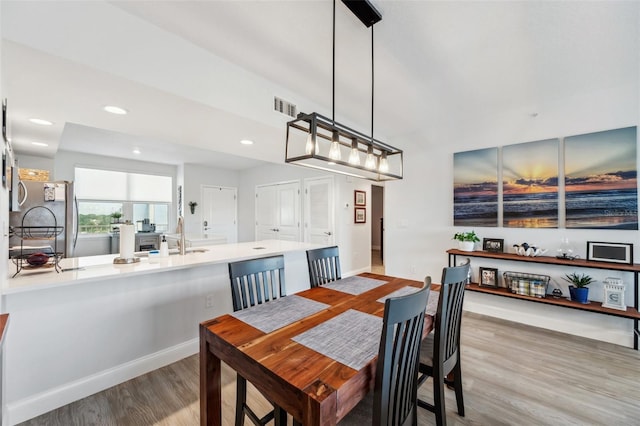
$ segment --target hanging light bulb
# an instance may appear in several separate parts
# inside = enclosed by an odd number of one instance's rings
[[[373,147],[369,145],[365,162],[365,167],[369,169],[375,169],[376,167],[376,161],[375,157],[373,153]]]
[[[330,147],[329,154],[329,158],[333,160],[341,160],[341,155],[339,143],[338,141],[339,135],[338,131],[334,130],[333,132],[332,141]]]
[[[353,165],[360,165],[360,158],[359,154],[357,138],[352,138],[352,143],[351,150],[348,162]]]
[[[314,138],[311,132],[309,134],[307,138],[305,149],[305,152],[307,155],[320,153],[319,152],[319,146],[317,141],[316,139],[314,144]],[[315,152],[314,150],[315,147]]]
[[[379,172],[384,173],[388,172],[389,170],[389,166],[387,158],[387,154],[384,150],[381,155],[381,156],[379,164]]]

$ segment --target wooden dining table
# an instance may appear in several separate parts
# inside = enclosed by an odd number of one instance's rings
[[[366,273],[307,290],[261,305],[215,318],[200,324],[200,403],[201,425],[222,426],[222,405],[221,360],[250,382],[269,400],[285,410],[304,425],[335,425],[373,389],[380,332],[370,328],[377,320],[381,325],[384,308],[384,298],[407,294],[423,286],[422,282],[396,277]],[[331,353],[337,342],[327,348],[321,345],[325,335],[344,342],[349,352],[364,351],[358,360],[349,359],[352,354]],[[433,317],[426,314],[424,332],[425,337],[433,329]],[[334,332],[319,328],[343,321],[350,321]],[[373,323],[361,327],[354,318],[373,318]],[[369,343],[359,343],[365,338],[363,328],[371,335]],[[438,285],[433,285],[432,296],[437,296]],[[266,316],[261,316],[266,309],[272,309]],[[361,348],[370,347],[368,353]]]

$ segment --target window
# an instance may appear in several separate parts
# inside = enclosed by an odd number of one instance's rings
[[[106,233],[111,232],[113,224],[119,221],[116,216],[116,212],[122,214],[123,208],[123,203],[109,202],[90,202],[78,200],[78,234],[89,234]]]
[[[169,214],[169,204],[163,203],[133,203],[133,223],[136,224],[137,222],[147,218],[156,226],[156,232],[165,233],[168,231],[169,222],[168,218]]]
[[[172,203],[172,177],[76,167],[75,172],[75,187],[78,200],[78,222],[80,234],[102,234],[111,232],[114,223],[122,223],[128,220],[135,224],[145,219],[156,225],[156,232],[167,232],[169,225],[169,214]]]

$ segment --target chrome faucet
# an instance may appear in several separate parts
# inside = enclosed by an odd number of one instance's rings
[[[186,245],[184,227],[184,220],[183,216],[178,216],[177,230],[180,234],[180,239],[178,243],[179,253],[181,255],[185,255],[186,251]]]

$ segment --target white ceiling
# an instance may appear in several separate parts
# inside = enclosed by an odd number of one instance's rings
[[[286,117],[271,111],[274,94],[295,102],[301,110],[331,116],[331,1],[132,1],[20,2],[3,0],[0,5],[2,17],[2,92],[8,98],[10,133],[16,153],[51,156],[61,149],[132,158],[131,149],[138,146],[147,160],[171,163],[187,162],[240,169],[265,161],[283,162]],[[375,0],[384,18],[375,27],[375,137],[407,150],[418,140],[428,144],[430,134],[448,134],[467,119],[513,108],[539,113],[549,102],[587,92],[627,86],[638,94],[640,2],[454,2]],[[370,32],[338,0],[336,31],[336,119],[369,134],[371,93]],[[107,114],[99,108],[109,102],[127,108],[131,113],[124,117]],[[34,115],[56,122],[51,128],[36,127],[26,120]],[[50,146],[41,152],[30,144],[34,141],[46,141]],[[257,142],[250,148],[237,143],[244,137]]]

